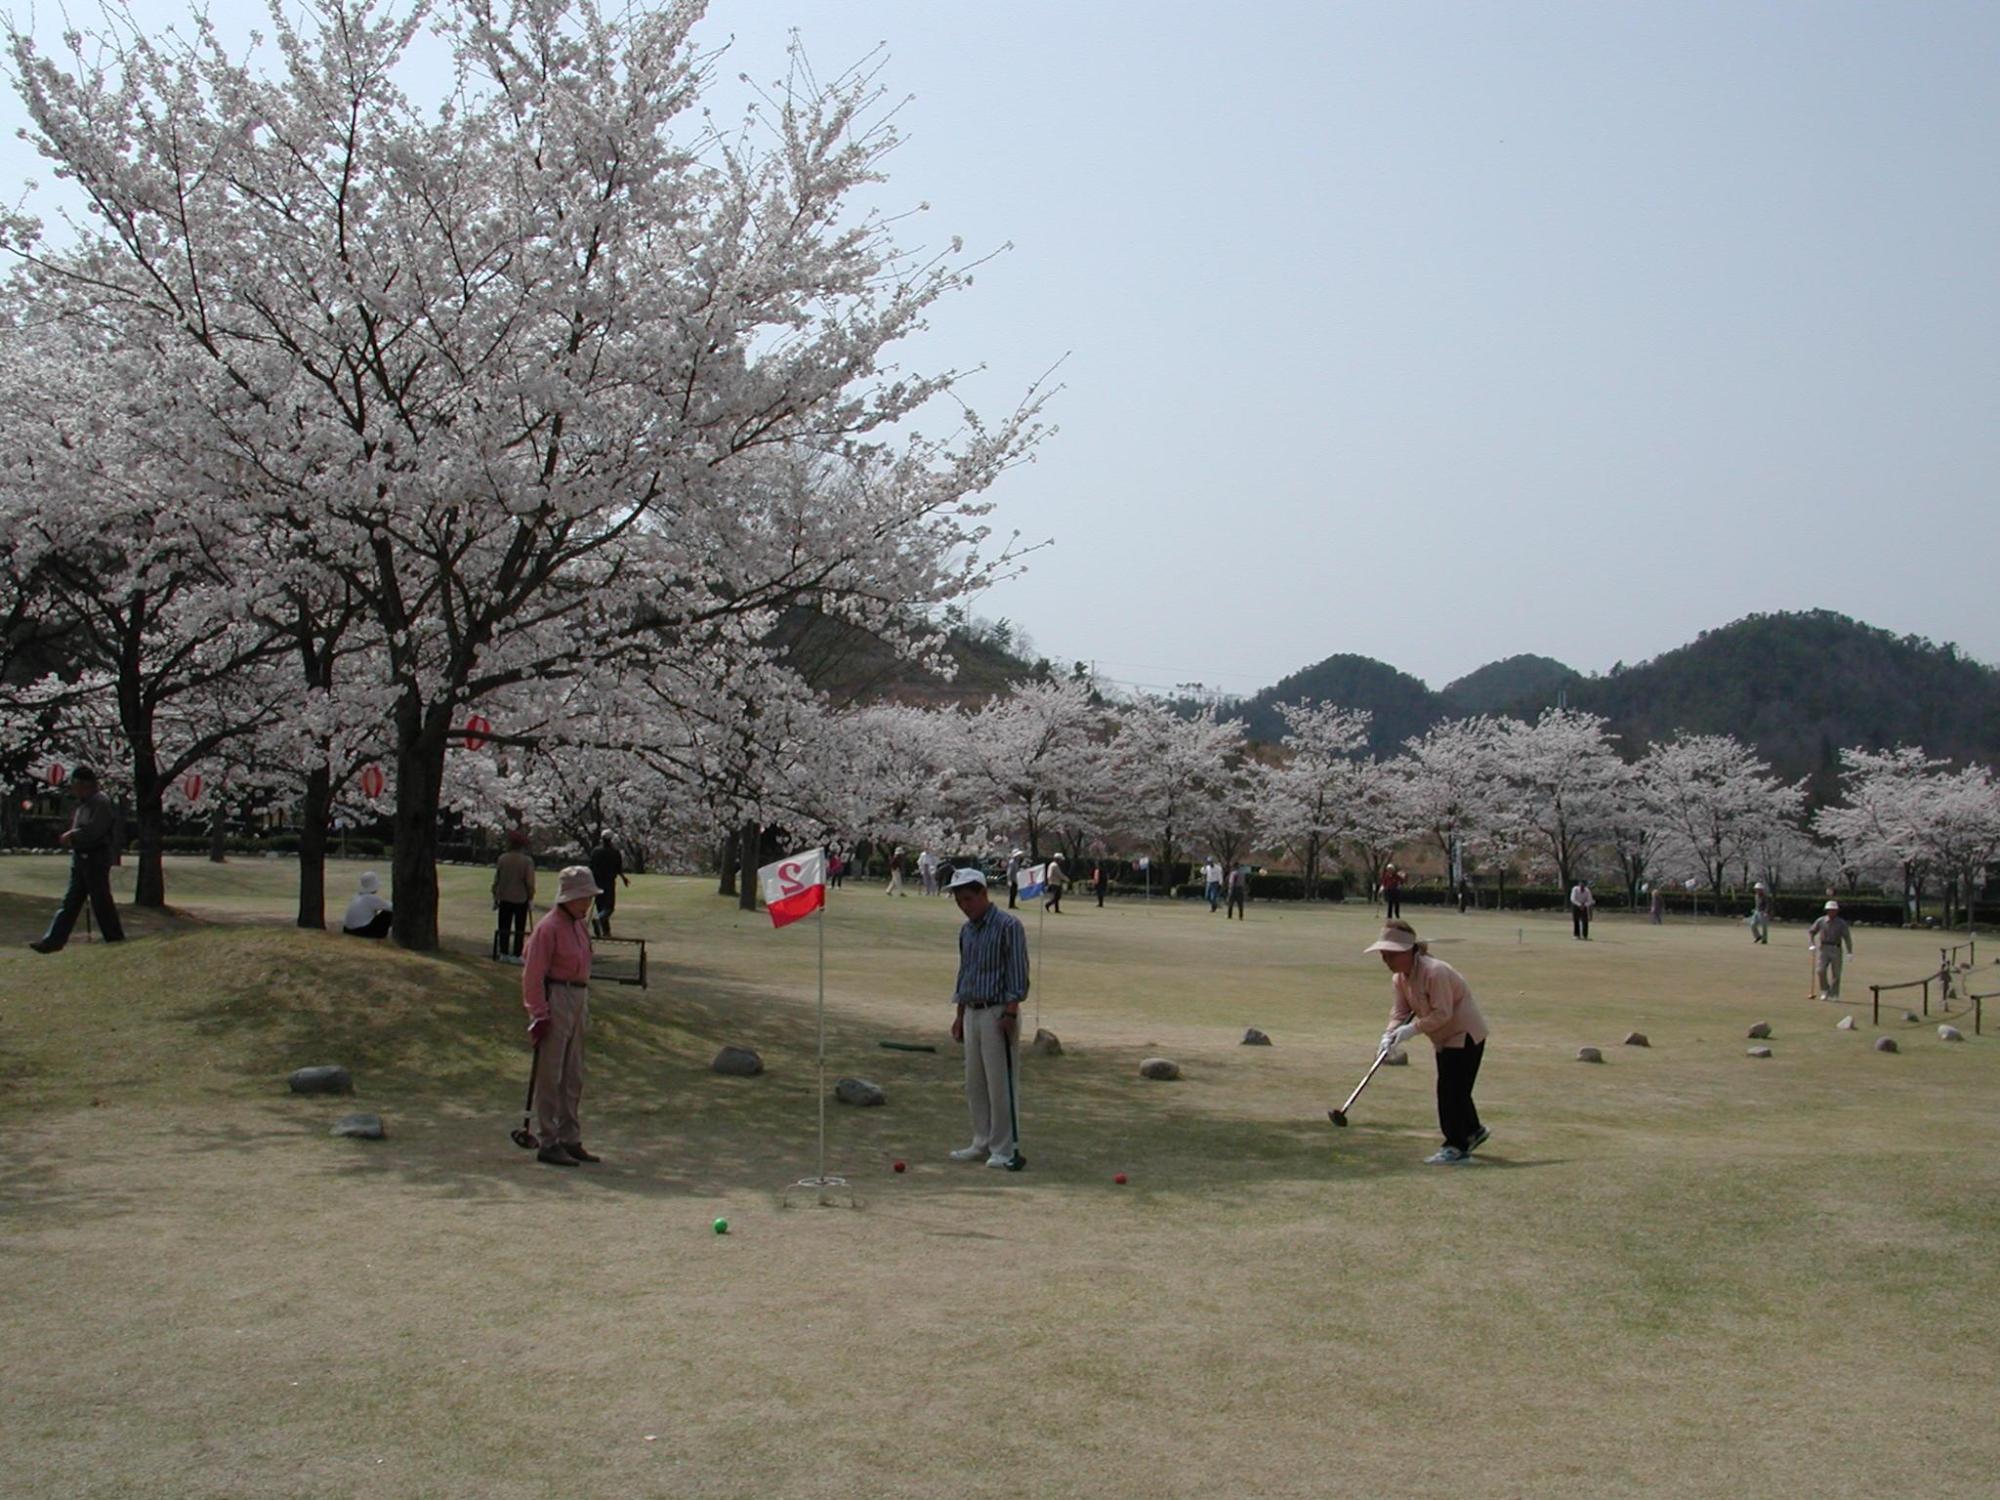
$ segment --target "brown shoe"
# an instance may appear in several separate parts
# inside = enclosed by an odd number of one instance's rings
[[[542,1163],[567,1167],[575,1167],[578,1163],[569,1152],[559,1145],[550,1145],[541,1148],[537,1153],[536,1159]]]
[[[562,1148],[578,1163],[599,1163],[603,1159],[598,1155],[590,1152],[580,1142],[563,1143]]]

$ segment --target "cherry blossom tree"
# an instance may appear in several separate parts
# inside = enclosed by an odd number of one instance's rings
[[[1583,872],[1580,865],[1586,852],[1603,841],[1616,820],[1624,780],[1623,769],[1602,716],[1551,707],[1532,725],[1506,719],[1496,724],[1492,749],[1507,790],[1508,809],[1527,843],[1551,863],[1560,886],[1567,890]]]
[[[1970,902],[1979,875],[2000,851],[2000,791],[1989,768],[1973,765],[1953,772],[1946,761],[1928,756],[1920,747],[1905,746],[1878,753],[1857,748],[1841,750],[1843,802],[1819,810],[1814,819],[1815,831],[1842,849],[1845,859],[1859,865],[1874,859],[1891,860],[1899,870],[1912,915],[1920,915],[1924,883],[1933,872],[1948,878],[1946,922],[1953,920],[1956,901]]]
[[[885,359],[969,273],[960,252],[905,252],[889,219],[854,207],[896,143],[874,75],[862,70],[820,85],[800,59],[731,132],[712,123],[713,65],[692,40],[701,5],[629,10],[585,0],[324,1],[303,12],[272,0],[273,75],[233,58],[201,16],[185,32],[147,36],[124,5],[54,58],[11,29],[13,68],[37,145],[86,198],[93,216],[69,247],[51,247],[18,215],[5,224],[41,306],[86,316],[124,347],[158,351],[159,373],[202,415],[175,428],[190,465],[359,601],[382,642],[377,669],[392,691],[396,938],[411,948],[436,945],[435,829],[449,746],[464,742],[467,712],[512,689],[550,691],[732,623],[745,643],[768,631],[771,612],[808,594],[852,619],[894,630],[902,605],[950,598],[991,574],[981,492],[1034,444],[1038,394],[990,429],[966,412],[946,439],[913,433],[910,418],[953,395],[957,374],[899,375]],[[410,43],[428,25],[453,56],[453,94],[429,114],[400,89]]]
[[[1281,743],[1286,756],[1275,764],[1261,767],[1258,821],[1265,839],[1292,847],[1300,859],[1307,899],[1317,898],[1323,855],[1356,828],[1361,764],[1356,758],[1365,752],[1371,713],[1327,703],[1304,702],[1278,705],[1287,727]],[[1393,856],[1393,841],[1383,863]],[[1379,865],[1370,874],[1379,880]]]
[[[1231,781],[1244,743],[1244,727],[1240,719],[1219,720],[1213,704],[1192,717],[1184,717],[1156,699],[1142,699],[1123,710],[1113,752],[1121,769],[1127,824],[1144,845],[1158,851],[1160,869],[1171,879],[1176,857],[1184,851],[1186,840],[1204,827],[1210,817],[1210,805]]]
[[[1030,861],[1039,861],[1058,826],[1076,840],[1099,829],[1116,783],[1105,748],[1106,721],[1089,684],[1073,678],[1046,682],[1022,682],[955,722],[958,731],[945,751],[956,770],[955,794],[970,819],[1026,847]],[[1079,858],[1080,850],[1072,843],[1070,858]]]
[[[1499,751],[1504,731],[1502,723],[1486,715],[1441,722],[1422,735],[1405,741],[1405,752],[1395,763],[1405,781],[1406,809],[1411,826],[1429,836],[1449,870],[1455,853],[1467,861],[1476,853],[1505,854],[1512,832]]]
[[[1804,802],[1804,785],[1779,782],[1762,759],[1731,735],[1680,735],[1651,747],[1637,764],[1641,786],[1666,834],[1662,855],[1698,872],[1718,902],[1722,899],[1728,869],[1771,827],[1797,822]]]

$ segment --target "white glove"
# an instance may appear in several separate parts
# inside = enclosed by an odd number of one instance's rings
[[[1394,1047],[1399,1046],[1417,1034],[1419,1028],[1413,1020],[1402,1024],[1385,1034],[1383,1051],[1387,1051]]]

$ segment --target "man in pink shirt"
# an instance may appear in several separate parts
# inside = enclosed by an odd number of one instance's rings
[[[530,1018],[527,1035],[537,1051],[535,1094],[540,1162],[569,1167],[601,1160],[581,1142],[579,1112],[584,1076],[584,1041],[588,1018],[588,986],[592,953],[588,921],[599,888],[588,866],[571,866],[560,871],[558,901],[537,924],[523,952],[523,1001]]]
[[[1389,1026],[1380,1043],[1382,1051],[1400,1045],[1421,1032],[1432,1041],[1437,1061],[1437,1106],[1444,1147],[1426,1159],[1428,1164],[1451,1165],[1464,1163],[1491,1135],[1480,1121],[1471,1097],[1488,1035],[1485,1020],[1464,978],[1449,965],[1430,956],[1407,921],[1387,921],[1378,940],[1363,951],[1379,954],[1392,975],[1392,1005]]]

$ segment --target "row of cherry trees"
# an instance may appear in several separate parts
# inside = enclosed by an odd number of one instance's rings
[[[16,264],[1,301],[0,403],[10,440],[0,458],[0,566],[12,756],[88,753],[128,779],[138,835],[138,900],[164,901],[161,830],[168,801],[189,776],[298,804],[305,837],[300,922],[320,921],[325,830],[377,766],[393,805],[396,937],[413,948],[435,945],[437,814],[456,805],[482,818],[749,816],[783,763],[792,713],[811,696],[773,641],[780,613],[804,606],[863,626],[916,655],[932,649],[931,613],[1009,566],[989,536],[983,491],[1038,440],[1038,392],[990,427],[959,403],[957,371],[905,372],[889,361],[973,267],[958,245],[910,249],[871,201],[895,137],[876,77],[865,69],[822,83],[799,57],[728,126],[716,98],[718,55],[695,42],[701,4],[629,7],[586,0],[325,0],[305,10],[272,0],[264,49],[236,55],[201,15],[152,35],[118,2],[51,56],[8,23],[11,72],[40,149],[88,210],[55,232],[19,211],[0,215],[0,243]],[[448,94],[422,101],[403,91],[417,42],[449,50]],[[473,753],[475,717],[498,726],[493,748]],[[914,430],[944,412],[944,437]]]

